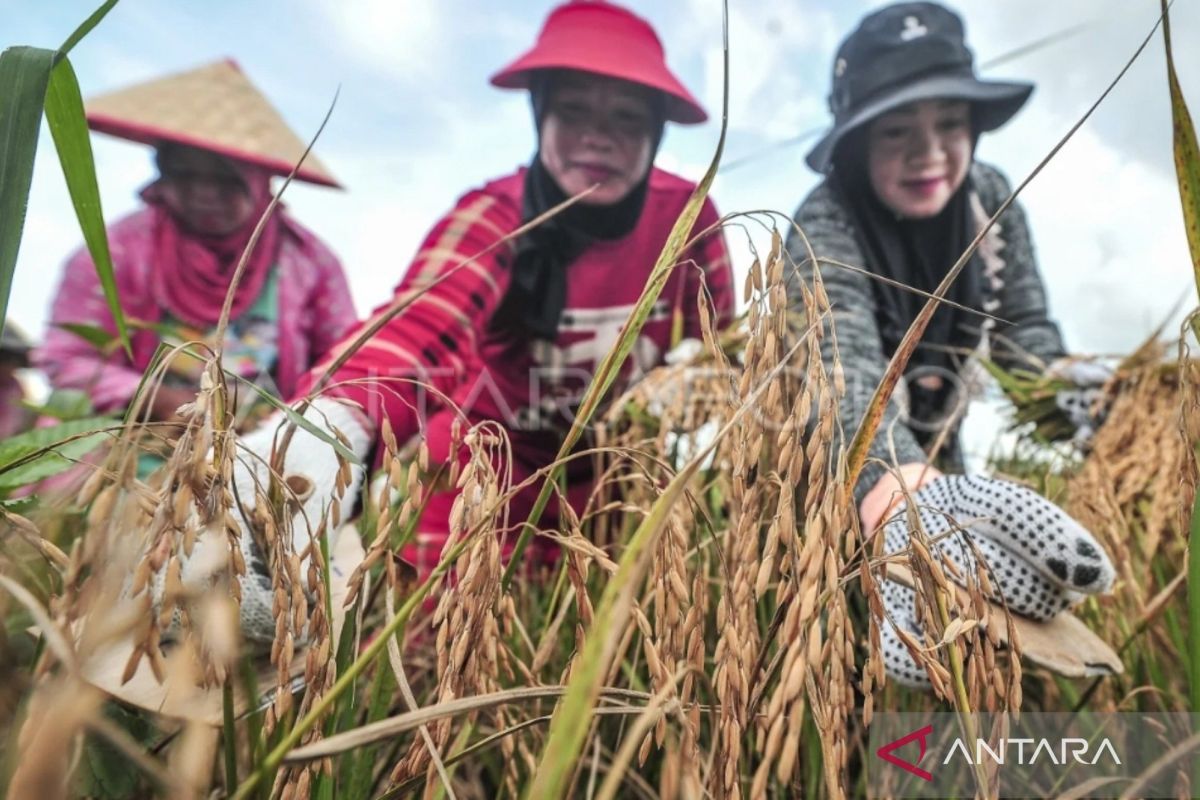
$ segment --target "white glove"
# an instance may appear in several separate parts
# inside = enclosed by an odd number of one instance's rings
[[[1096,429],[1103,423],[1106,409],[1095,409],[1103,393],[1103,387],[1113,375],[1113,369],[1098,361],[1063,358],[1052,363],[1045,372],[1048,376],[1060,378],[1074,385],[1070,388],[1059,390],[1055,398],[1057,407],[1063,411],[1075,429],[1073,441],[1082,446],[1089,442]]]
[[[714,421],[707,421],[695,430],[687,431],[669,430],[664,437],[667,451],[673,454],[673,463],[676,468],[681,468],[690,461],[693,455],[701,451],[711,443],[719,429],[719,425]],[[695,338],[684,338],[663,356],[666,365],[676,367],[690,364],[704,351],[705,345],[702,340]],[[654,397],[647,409],[651,414],[661,418],[667,404],[678,402],[680,393],[688,394],[691,389],[689,377],[687,372],[681,373],[682,380],[669,384],[663,393]],[[701,466],[702,470],[711,468],[715,458],[714,452],[708,456]]]
[[[961,531],[939,538],[956,527],[964,528],[985,562],[996,602],[1002,598],[1013,613],[1044,622],[1088,594],[1108,592],[1115,577],[1115,569],[1097,539],[1066,513],[1032,490],[1011,482],[984,477],[955,475],[936,478],[913,494],[924,529],[934,543],[930,552],[936,559],[938,550],[963,574],[975,575],[977,562]],[[917,619],[914,590],[889,579],[882,584],[884,606],[890,616],[881,627],[881,643],[887,672],[892,679],[909,686],[927,689],[930,685],[925,670],[919,666],[897,634],[891,620],[924,643]],[[884,526],[885,551],[892,555],[908,548],[910,538],[906,514],[896,512]]]
[[[363,467],[351,464],[351,480],[340,497],[335,489],[340,464],[333,446],[297,425],[285,455],[282,474],[286,483],[299,493],[288,506],[295,509],[291,528],[296,552],[305,552],[313,535],[327,518],[326,532],[332,532],[353,509],[364,474]],[[247,574],[239,578],[242,592],[240,619],[243,635],[249,640],[270,642],[275,634],[272,581],[265,558],[257,546],[238,507],[232,510],[241,530],[239,543]],[[233,468],[235,499],[248,513],[255,507],[256,494],[267,486],[272,447],[288,419],[279,412],[239,441]],[[308,408],[303,417],[331,434],[335,426],[349,441],[349,449],[363,461],[371,449],[372,435],[364,418],[349,406],[335,400],[317,399]],[[214,550],[227,547],[223,537],[202,537],[198,546],[182,564],[181,577],[184,588],[200,592],[210,584],[214,564],[223,568],[224,557],[212,557]],[[301,574],[305,573],[307,561],[301,561]]]
[[[664,355],[664,362],[670,366],[675,366],[688,363],[695,359],[704,349],[704,342],[696,338],[684,338]]]
[[[679,402],[688,390],[688,370],[675,369],[672,374],[678,379],[662,382],[655,393],[650,397],[646,410],[653,416],[661,418],[665,412],[667,407]],[[703,350],[704,345],[702,341],[694,338],[684,338],[674,347],[664,354],[663,361],[667,367],[685,367]]]

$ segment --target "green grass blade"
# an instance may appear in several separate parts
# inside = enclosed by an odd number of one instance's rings
[[[74,466],[77,460],[102,443],[117,426],[116,420],[100,417],[72,420],[52,427],[36,428],[0,442],[0,490],[15,489],[62,472]]]
[[[263,400],[274,408],[282,412],[292,424],[297,426],[333,447],[336,452],[353,464],[365,466],[362,459],[334,436],[303,416],[289,405],[253,382],[227,370],[223,370],[227,377],[233,378],[252,390]]]
[[[575,663],[565,696],[555,708],[545,746],[532,782],[524,794],[525,798],[557,798],[566,796],[572,774],[587,737],[604,678],[612,662],[624,624],[628,619],[635,593],[645,576],[654,553],[654,545],[667,523],[671,510],[700,464],[696,459],[678,473],[652,507],[624,549],[617,572],[607,583],[585,640],[584,650]]]
[[[53,390],[44,403],[39,404],[25,400],[21,402],[22,407],[29,409],[40,416],[44,416],[63,421],[78,419],[97,415],[89,394],[81,390],[67,389]]]
[[[118,0],[107,0],[71,33],[60,47],[55,56],[56,63],[66,57],[76,44],[86,36],[109,12],[117,4]]]
[[[1194,500],[1189,536],[1187,589],[1189,649],[1188,656],[1190,709],[1193,713],[1200,708],[1200,492]]]
[[[235,724],[234,701],[234,686],[231,675],[225,682],[222,688],[222,746],[224,757],[225,780],[227,786],[234,786],[238,785],[237,768],[237,737]]]
[[[57,151],[77,218],[99,279],[120,340],[127,354],[132,356],[127,327],[119,300],[107,238],[83,102],[77,79],[69,60],[64,58],[52,69],[45,97],[45,114]]]
[[[71,34],[58,51],[21,46],[9,48],[0,54],[0,330],[2,330],[24,225],[42,115],[47,102],[47,92],[56,63],[66,63],[66,54],[101,21],[118,0],[108,0]],[[72,174],[77,181],[89,176],[94,187],[95,181],[89,143],[87,144],[87,170],[64,163],[73,200],[80,215],[79,200],[72,182]],[[128,346],[122,319],[118,313],[117,318],[122,340]],[[72,71],[70,77],[76,97],[80,93]],[[84,232],[95,258],[95,251],[85,223]],[[82,123],[82,100],[79,100],[79,116]],[[98,192],[95,208],[99,215]],[[86,125],[83,135],[86,144]],[[110,300],[115,300],[115,290]]]
[[[25,219],[45,95],[55,55],[54,51],[28,47],[11,47],[0,53],[0,331],[3,326]]]
[[[1162,9],[1163,34],[1174,131],[1173,149],[1185,226],[1198,293],[1200,293],[1200,149],[1197,144],[1196,132],[1176,73],[1171,43],[1169,14],[1167,0],[1160,0]],[[1190,706],[1193,712],[1200,710],[1200,495],[1194,502],[1189,539],[1188,562],[1188,625],[1190,637],[1188,657]],[[1200,325],[1193,316],[1192,323],[1194,334],[1200,339]]]
[[[79,336],[94,347],[98,351],[105,353],[110,352],[116,340],[115,336],[102,327],[83,323],[51,323],[56,327]]]
[[[602,683],[612,664],[618,642],[627,623],[636,592],[644,580],[654,556],[657,541],[667,524],[672,507],[683,497],[686,488],[708,457],[744,417],[757,407],[757,402],[777,376],[790,364],[793,356],[811,333],[806,332],[793,347],[759,383],[737,411],[716,434],[674,477],[653,504],[625,546],[616,572],[606,584],[587,633],[583,651],[573,665],[566,691],[553,714],[545,747],[531,785],[524,796],[530,800],[566,796],[572,774],[585,742],[602,690]],[[709,168],[714,174],[718,161]]]
[[[1176,72],[1171,44],[1169,19],[1165,0],[1161,0],[1163,10],[1163,31],[1173,123],[1173,150],[1185,227],[1197,289],[1200,294],[1200,149],[1197,142],[1197,135]],[[1200,339],[1200,330],[1194,321],[1194,329]]]

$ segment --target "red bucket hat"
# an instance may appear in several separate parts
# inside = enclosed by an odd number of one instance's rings
[[[656,33],[647,21],[624,8],[603,0],[571,0],[550,12],[533,48],[491,77],[490,84],[502,88],[524,89],[529,87],[531,73],[537,70],[554,69],[572,69],[625,80],[663,92],[668,97],[666,119],[683,124],[698,124],[708,119],[705,110],[667,67],[663,47]]]

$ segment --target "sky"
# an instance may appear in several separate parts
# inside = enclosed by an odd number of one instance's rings
[[[315,150],[347,191],[293,184],[284,199],[294,215],[330,244],[343,261],[360,315],[388,299],[426,230],[465,192],[530,160],[535,138],[526,94],[491,88],[486,78],[531,45],[552,2],[461,0],[123,0],[71,55],[85,97],[232,56],[305,140],[315,132],[336,92],[336,108]],[[1023,193],[1051,306],[1073,352],[1118,354],[1133,350],[1184,297],[1188,309],[1196,304],[1172,161],[1171,120],[1161,36],[1157,35],[1109,97]],[[884,3],[859,0],[729,0],[731,102],[725,163],[754,156],[719,175],[711,193],[722,213],[770,210],[789,216],[818,180],[803,162],[806,146],[779,144],[829,122],[826,103],[833,52],[863,14]],[[1159,12],[1158,0],[962,0],[952,5],[965,19],[968,43],[981,65],[1048,35],[1070,32],[1051,45],[980,72],[984,77],[1030,80],[1038,86],[1026,108],[1007,126],[982,138],[976,153],[1019,184],[1098,97],[1149,33]],[[722,17],[720,0],[624,0],[656,26],[673,69],[709,110],[712,120],[703,126],[670,126],[656,163],[695,180],[705,171],[718,140],[722,77]],[[40,339],[64,260],[81,242],[49,134],[43,132],[8,314],[26,331]],[[18,44],[55,47],[98,5],[97,0],[3,0],[0,47]],[[154,175],[149,148],[96,134],[93,142],[105,216],[113,221],[137,208],[136,193]],[[1200,0],[1176,0],[1171,14],[1177,69],[1194,114],[1200,114],[1200,49],[1185,45],[1200,38]],[[766,216],[726,229],[736,270],[744,275],[755,247],[767,247]],[[987,411],[972,415],[976,427],[995,424]]]

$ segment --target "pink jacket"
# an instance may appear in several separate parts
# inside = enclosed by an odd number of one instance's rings
[[[51,323],[44,344],[33,352],[33,363],[44,371],[55,388],[72,388],[88,392],[97,411],[111,411],[129,404],[158,345],[159,337],[150,330],[131,331],[133,354],[132,362],[119,350],[106,359],[85,339],[54,326],[61,323],[83,323],[116,333],[92,260],[85,247],[69,257],[51,312]],[[285,215],[277,265],[279,293],[277,385],[284,398],[294,393],[299,377],[357,321],[345,276],[339,261],[311,232]],[[109,226],[108,239],[115,269],[117,289],[126,317],[152,323],[161,321],[163,312],[151,293],[149,276],[154,268],[150,210],[140,210]]]

